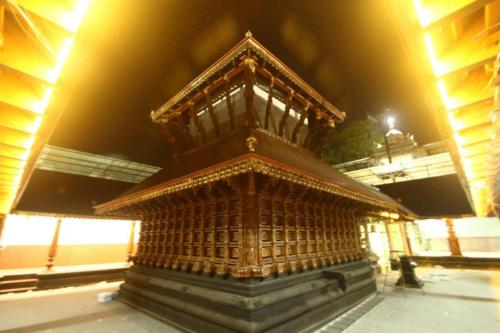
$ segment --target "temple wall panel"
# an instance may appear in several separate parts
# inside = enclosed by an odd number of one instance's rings
[[[309,189],[261,175],[245,174],[230,179],[150,200],[137,207],[143,217],[137,254],[134,259],[135,264],[189,271],[200,271],[222,275],[227,274],[237,277],[257,277],[272,274],[320,267],[363,259],[363,251],[361,246],[360,223],[364,211],[355,202],[316,190]]]

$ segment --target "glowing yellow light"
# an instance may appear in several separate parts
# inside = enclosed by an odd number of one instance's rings
[[[73,11],[64,15],[64,20],[66,25],[69,29],[71,32],[75,33],[80,25],[88,9],[90,2],[90,0],[76,0],[76,5]]]
[[[455,134],[453,135],[456,143],[459,145],[463,145],[466,144],[466,140],[457,133],[453,133]]]
[[[472,169],[469,165],[463,164],[464,161],[462,161],[463,167],[465,174],[468,179],[472,179],[474,176]]]
[[[424,34],[424,38],[429,57],[430,58],[433,70],[436,76],[440,76],[447,72],[448,70],[448,66],[444,63],[439,61],[437,56],[433,45],[432,38],[429,32],[425,32]]]
[[[59,245],[96,244],[127,244],[130,234],[131,220],[100,220],[88,218],[64,218],[63,216],[59,238]],[[7,215],[5,223],[5,227],[2,239],[2,245],[48,245],[51,243],[58,217],[15,214]],[[25,231],[30,229],[30,233]]]
[[[37,132],[41,124],[42,118],[41,116],[37,116],[34,122],[26,128],[27,131],[32,134]]]
[[[456,132],[460,130],[463,126],[461,122],[455,119],[453,113],[449,112],[448,111],[447,115],[451,126],[454,132]]]
[[[57,57],[56,61],[56,65],[51,70],[49,76],[49,82],[53,84],[57,81],[58,78],[69,54],[74,41],[74,38],[67,38],[63,43],[60,51]]]
[[[486,182],[484,181],[476,181],[472,183],[472,186],[477,189],[484,189],[486,186]]]
[[[428,24],[432,22],[432,18],[433,16],[432,11],[423,7],[420,0],[413,0],[413,4],[418,18],[420,22],[420,25],[423,27],[427,26]]]
[[[472,167],[471,162],[467,159],[463,157],[461,159],[461,163],[465,174],[468,180],[474,178],[473,168]]]
[[[40,114],[44,113],[47,107],[54,89],[51,87],[46,88],[46,89],[42,98],[34,103],[34,107],[33,109],[36,113]]]
[[[23,143],[24,152],[19,158],[23,161],[22,168],[16,178],[12,183],[12,190],[7,193],[6,198],[0,201],[0,213],[8,213],[17,195],[17,188],[21,182],[22,176],[31,152],[31,149],[35,141],[36,135],[43,120],[42,116],[37,116],[31,125],[26,126],[26,130],[33,135]],[[87,12],[90,4],[90,0],[72,0],[70,5],[62,11],[62,16],[56,21],[61,22],[65,29],[75,34]],[[63,67],[66,62],[74,42],[74,36],[66,38],[61,44],[55,59],[55,64],[48,74],[47,79],[51,84],[55,84],[60,76]],[[32,101],[29,109],[40,115],[45,113],[53,93],[53,87],[47,87],[40,99]]]
[[[59,240],[59,244],[63,245],[78,244],[124,244],[128,243],[130,232],[130,224],[125,221],[108,220],[78,219],[73,218],[71,219],[63,219],[63,223]]]
[[[438,80],[437,85],[442,99],[445,107],[448,110],[456,109],[460,105],[457,101],[452,98],[449,97],[447,93],[445,85],[443,81],[444,80]]]
[[[17,245],[49,245],[53,236],[56,221],[54,218],[37,216],[32,217],[19,215],[7,215],[6,222],[5,220],[4,234],[2,238],[2,243],[4,246]],[[26,232],[27,229],[31,232]]]
[[[458,151],[461,156],[465,156],[466,155],[466,151],[461,147],[458,147]]]
[[[469,160],[465,158],[462,158],[461,160],[463,165],[466,167],[471,168],[471,164]]]
[[[22,175],[23,173],[21,169],[20,171],[16,177],[14,179],[12,184],[17,187],[21,183]]]
[[[32,147],[36,138],[36,135],[34,134],[29,137],[29,139],[25,142],[24,149],[25,147],[25,151],[20,157],[20,159],[24,161],[28,159],[30,154],[31,147]]]

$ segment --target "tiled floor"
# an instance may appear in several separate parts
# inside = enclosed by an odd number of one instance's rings
[[[362,318],[366,313],[370,311],[384,299],[380,294],[377,294],[364,301],[360,304],[345,313],[315,333],[338,333],[343,332],[355,322]]]
[[[500,271],[481,271],[419,268],[417,274],[425,281],[424,294],[419,290],[392,288],[397,277],[396,273],[389,273],[385,291],[368,300],[320,330],[326,333],[368,333],[373,332],[392,333],[460,332],[473,333],[500,332]],[[103,283],[98,285],[14,294],[0,295],[0,332],[89,332],[93,333],[110,332],[164,332],[168,333],[179,332],[174,328],[116,301],[97,303],[97,294],[116,290],[120,283]],[[383,291],[384,276],[379,276],[379,290]]]
[[[428,332],[451,333],[490,333],[500,332],[500,271],[486,271],[443,269],[429,269],[419,268],[416,273],[425,283],[423,290],[394,288],[394,284],[398,277],[398,273],[390,273],[386,284],[390,286],[382,294],[384,300],[365,315],[346,329],[344,333],[424,333]],[[383,277],[379,277],[379,290],[383,290]]]

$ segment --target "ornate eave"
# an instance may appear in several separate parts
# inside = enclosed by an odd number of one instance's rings
[[[255,172],[253,173],[268,175],[275,178],[313,189],[340,196],[349,199],[365,203],[379,208],[397,212],[409,217],[412,213],[387,200],[383,200],[354,191],[341,186],[321,177],[315,176],[305,171],[294,168],[289,166],[285,166],[278,162],[251,152],[247,154],[237,158],[190,174],[129,195],[124,196],[95,207],[97,214],[112,213],[125,207],[134,205],[155,198],[165,195],[221,181],[242,174]]]
[[[206,86],[210,85],[210,82],[218,73],[221,79],[228,74],[223,71],[229,66],[236,63],[241,55],[247,52],[251,52],[260,57],[264,64],[269,65],[280,74],[282,78],[287,80],[294,86],[297,91],[301,91],[305,94],[304,99],[311,99],[323,109],[332,117],[339,121],[343,121],[346,117],[346,113],[341,111],[329,102],[276,57],[256,40],[252,36],[252,34],[248,32],[243,40],[241,41],[201,74],[180,91],[172,98],[156,110],[151,112],[152,121],[159,122],[170,113],[175,112],[180,105],[188,103],[191,98],[202,90]],[[257,62],[258,68],[263,66]],[[262,72],[267,70],[262,67]]]

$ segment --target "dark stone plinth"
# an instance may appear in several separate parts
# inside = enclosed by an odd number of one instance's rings
[[[187,331],[197,332],[307,332],[316,329],[349,309],[376,291],[376,287],[371,266],[366,260],[356,262],[260,279],[239,279],[176,271],[135,265],[126,274],[125,282],[121,287],[119,299],[158,318]]]

